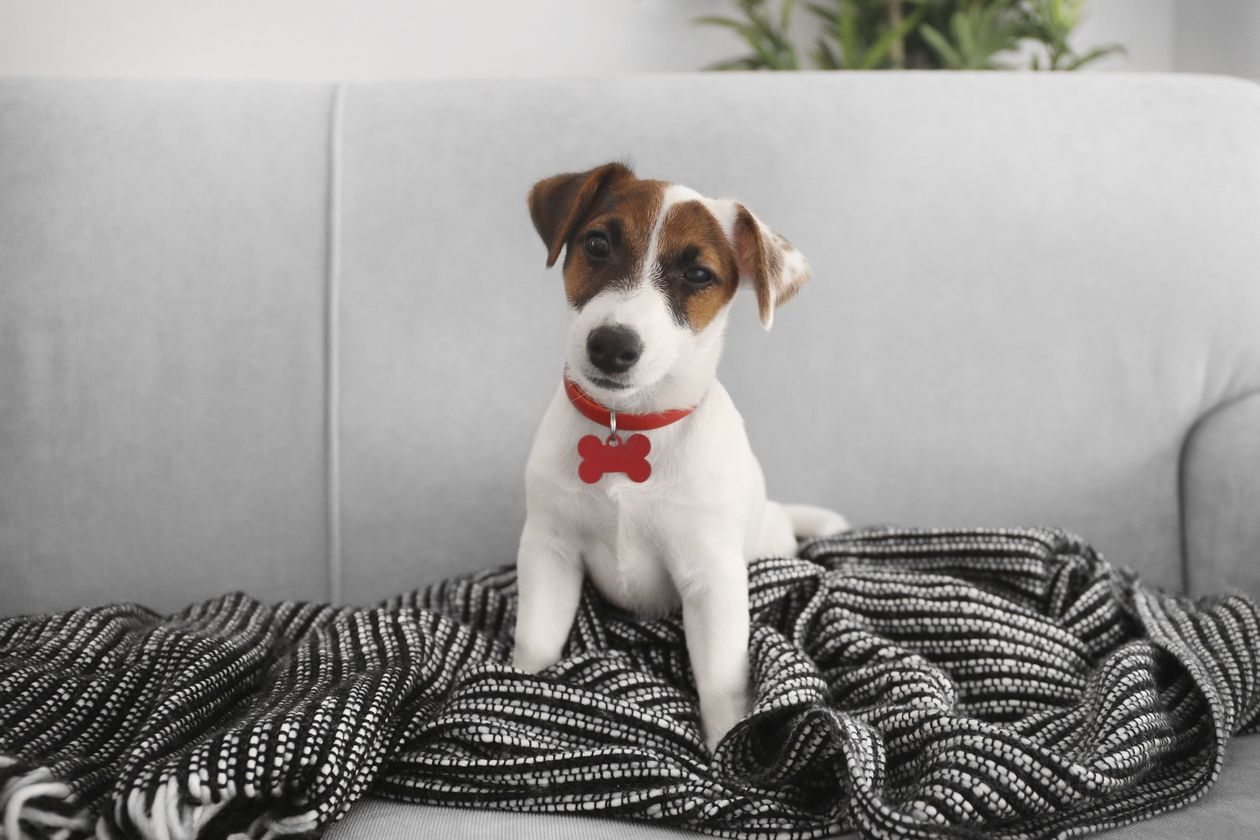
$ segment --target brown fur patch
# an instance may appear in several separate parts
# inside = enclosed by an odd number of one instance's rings
[[[579,309],[598,293],[620,283],[632,283],[639,277],[667,184],[659,181],[632,178],[621,180],[598,195],[580,219],[567,243],[563,268],[566,296],[573,307]],[[601,259],[593,258],[585,251],[584,240],[593,230],[602,233],[609,239],[611,254]]]
[[[634,179],[633,172],[620,163],[610,163],[581,173],[565,173],[541,180],[534,185],[528,196],[528,204],[532,220],[538,233],[548,248],[547,268],[551,267],[600,192],[623,180]]]
[[[765,324],[772,315],[775,303],[770,283],[771,274],[770,259],[778,259],[777,269],[781,271],[781,257],[778,253],[768,254],[768,250],[763,243],[758,222],[746,208],[740,205],[737,210],[734,230],[735,250],[740,272],[751,279],[758,304],[760,318]]]
[[[734,251],[719,222],[702,202],[692,200],[681,202],[670,207],[662,224],[657,250],[660,286],[669,299],[676,319],[698,332],[706,328],[732,299],[738,289],[739,271]],[[715,281],[707,286],[698,288],[686,282],[684,275],[691,268],[705,268],[713,274]]]

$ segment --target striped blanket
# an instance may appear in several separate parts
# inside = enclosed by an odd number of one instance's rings
[[[265,604],[237,593],[165,617],[130,604],[0,620],[0,808],[6,837],[195,837],[316,835],[367,793],[417,802],[523,811],[573,811],[666,823],[731,837],[823,837],[856,830],[866,837],[1062,837],[1135,821],[1193,802],[1217,779],[1227,739],[1260,723],[1260,610],[1242,594],[1195,602],[1153,592],[1069,535],[1049,530],[917,531],[880,529],[814,541],[796,558],[768,558],[751,564],[753,709],[710,757],[699,735],[693,683],[678,618],[636,621],[587,591],[563,662],[536,676],[509,667],[515,575],[504,568],[438,584],[370,609],[291,603]]]

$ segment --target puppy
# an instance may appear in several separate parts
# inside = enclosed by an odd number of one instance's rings
[[[748,709],[748,561],[756,556],[795,554],[798,539],[846,529],[844,518],[827,510],[768,502],[762,471],[747,439],[741,417],[716,375],[730,301],[742,286],[755,292],[763,325],[769,329],[776,308],[792,297],[810,276],[804,257],[739,203],[706,198],[685,186],[638,178],[624,165],[612,163],[584,172],[557,175],[538,182],[527,197],[532,220],[548,251],[548,268],[563,254],[564,289],[571,312],[564,377],[542,420],[526,468],[527,514],[518,554],[519,603],[514,656],[516,665],[533,673],[559,661],[574,618],[585,574],[610,602],[637,614],[657,617],[681,607],[688,650],[698,691],[704,739],[711,750]]]

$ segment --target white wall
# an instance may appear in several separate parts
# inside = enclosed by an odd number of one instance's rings
[[[739,51],[730,34],[689,24],[691,17],[725,11],[726,0],[0,0],[0,74],[76,76],[353,79],[398,77],[602,74],[695,69]]]
[[[1178,33],[1176,60],[1179,69],[1194,71],[1227,73],[1260,79],[1260,2],[1256,0],[1201,0],[1197,3],[1182,1],[1177,9],[1175,25]]]
[[[1131,71],[1166,71],[1176,69],[1174,23],[1177,0],[1093,0],[1087,6],[1086,17],[1077,31],[1074,41],[1079,50],[1117,41],[1125,46],[1125,53],[1108,57],[1097,62],[1092,69]]]
[[[690,70],[742,52],[741,44],[728,32],[691,25],[693,16],[727,11],[728,0],[0,0],[0,75],[50,76],[356,79],[402,77],[600,74]],[[1108,58],[1098,69],[1153,71],[1175,69],[1222,70],[1260,75],[1260,0],[1092,0],[1078,42],[1086,46],[1116,40],[1128,45],[1128,55]],[[798,14],[804,29],[809,17],[802,9]]]

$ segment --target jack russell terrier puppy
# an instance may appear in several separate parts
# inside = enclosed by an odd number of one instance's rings
[[[584,172],[557,175],[538,182],[527,197],[532,220],[548,251],[548,268],[564,253],[563,282],[573,318],[568,333],[565,375],[541,422],[526,468],[527,512],[517,560],[519,597],[514,656],[516,666],[535,673],[559,661],[576,614],[584,573],[610,602],[639,615],[660,616],[681,607],[686,641],[698,691],[704,738],[710,750],[748,712],[749,560],[757,556],[795,554],[798,539],[846,530],[844,517],[819,508],[780,505],[767,500],[763,475],[731,398],[715,377],[730,303],[739,287],[752,287],[767,330],[776,308],[794,295],[810,275],[805,258],[738,202],[708,199],[685,186],[637,178],[625,165],[612,163]]]

